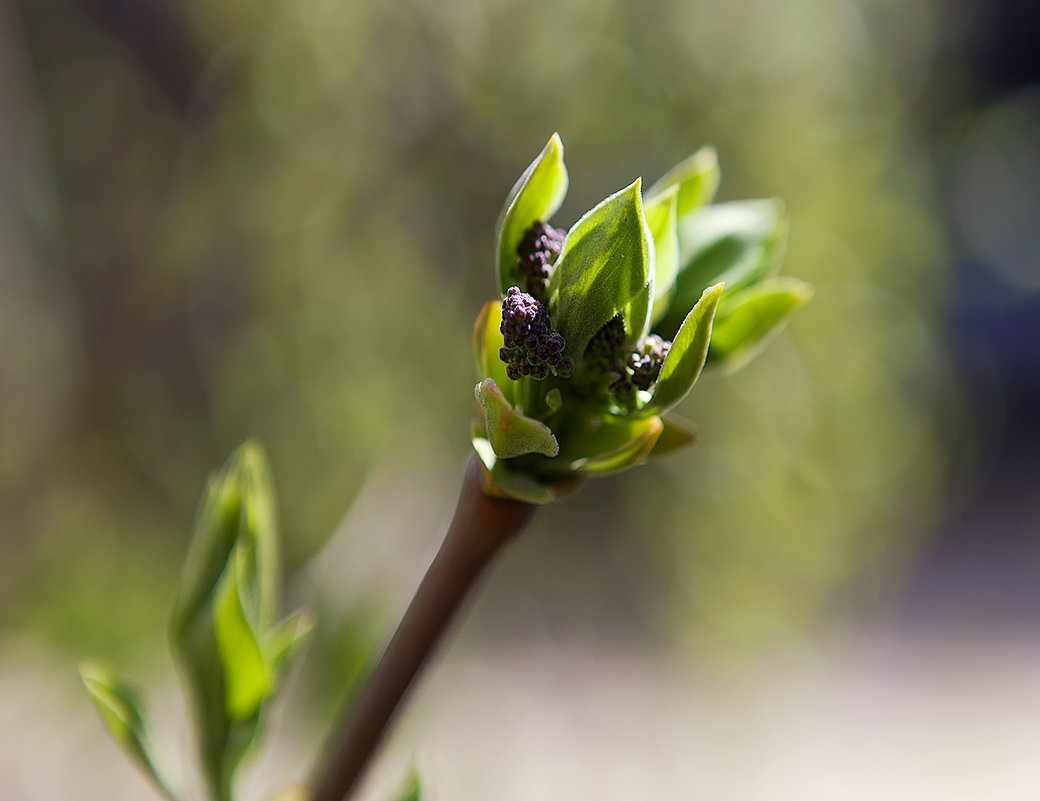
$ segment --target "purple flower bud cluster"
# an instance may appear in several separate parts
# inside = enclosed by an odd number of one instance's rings
[[[505,364],[508,377],[514,380],[527,376],[538,379],[545,379],[551,373],[567,377],[574,371],[573,362],[562,355],[565,345],[563,337],[552,328],[552,320],[545,305],[532,296],[514,286],[509,288],[503,303],[501,331],[505,343],[499,354]]]
[[[600,376],[600,387],[606,386],[608,392],[621,402],[627,403],[632,400],[636,389],[648,390],[658,378],[664,360],[672,344],[657,335],[649,335],[637,351],[626,354],[624,346],[625,334],[624,320],[618,314],[601,328],[594,336],[587,347],[584,356],[585,368],[591,376]]]
[[[625,372],[625,363],[622,357],[622,348],[625,337],[625,328],[623,319],[620,315],[616,315],[595,333],[589,343],[584,354],[584,361],[587,367],[594,372],[602,374],[614,374],[618,376],[623,376]]]
[[[517,251],[519,257],[518,270],[523,282],[525,291],[534,297],[544,302],[546,289],[554,264],[561,252],[566,235],[565,231],[557,229],[538,220],[527,230],[518,246]]]
[[[648,390],[657,379],[664,361],[671,347],[672,343],[655,334],[651,334],[646,339],[642,347],[631,355],[629,361],[629,368],[631,372],[631,383],[641,390]]]

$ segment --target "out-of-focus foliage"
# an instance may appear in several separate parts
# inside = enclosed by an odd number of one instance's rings
[[[135,3],[22,0],[16,13],[0,14],[5,70],[0,76],[0,430],[0,614],[5,625],[87,652],[145,652],[157,643],[152,629],[171,588],[184,530],[208,468],[246,436],[264,442],[279,480],[288,561],[297,565],[323,542],[380,456],[407,451],[439,473],[462,467],[472,406],[469,325],[493,286],[495,219],[508,186],[554,129],[565,137],[573,182],[557,220],[564,225],[643,170],[648,183],[704,141],[716,144],[724,172],[720,199],[783,196],[790,220],[787,269],[815,285],[816,298],[746,371],[702,377],[697,396],[678,410],[701,428],[700,444],[670,461],[588,488],[541,523],[556,528],[519,553],[506,577],[538,571],[543,600],[620,624],[632,609],[709,643],[755,642],[796,629],[819,614],[838,586],[879,553],[896,546],[935,488],[942,455],[938,426],[948,388],[933,320],[945,287],[926,169],[919,156],[914,107],[935,54],[930,4],[801,0],[783,4],[618,0],[375,3],[326,0]]]
[[[314,624],[303,610],[276,623],[281,604],[281,547],[275,515],[275,493],[264,451],[254,443],[246,443],[233,454],[222,470],[208,478],[169,622],[171,648],[178,662],[192,707],[199,772],[213,801],[232,799],[237,769],[258,743],[271,705],[293,660]],[[149,744],[145,717],[136,691],[107,667],[84,662],[80,668],[81,678],[108,732],[170,801],[178,799],[163,778]]]

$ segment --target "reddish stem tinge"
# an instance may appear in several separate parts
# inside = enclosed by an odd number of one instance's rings
[[[489,497],[481,489],[481,467],[474,457],[467,468],[454,516],[440,548],[424,577],[399,625],[361,694],[347,710],[340,728],[334,730],[327,756],[313,785],[311,801],[343,801],[350,798],[384,736],[397,709],[459,608],[497,552],[531,522],[536,506],[526,503]]]

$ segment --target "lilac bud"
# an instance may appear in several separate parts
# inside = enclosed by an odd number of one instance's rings
[[[561,251],[566,236],[565,232],[538,221],[528,229],[518,246],[517,253],[519,258],[518,271],[526,292],[537,299],[544,301],[546,287],[553,271],[553,267]]]
[[[545,379],[551,371],[555,373],[565,346],[564,338],[552,328],[552,321],[545,305],[531,295],[514,286],[509,288],[503,301],[501,331],[503,335],[504,347],[500,349],[499,356],[507,364],[507,374],[511,379],[515,375],[528,375],[537,379]]]

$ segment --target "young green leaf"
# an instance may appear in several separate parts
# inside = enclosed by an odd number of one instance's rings
[[[650,413],[663,414],[678,404],[692,388],[700,374],[708,351],[714,315],[723,291],[723,284],[719,283],[707,288],[683,322],[664,362],[650,401],[644,411]]]
[[[269,673],[274,676],[275,684],[280,682],[295,656],[301,649],[313,630],[315,623],[311,614],[304,609],[293,613],[272,629],[265,633],[262,642],[262,648]]]
[[[693,426],[675,415],[662,418],[663,428],[652,449],[647,459],[655,459],[672,453],[695,443],[696,439],[696,432]]]
[[[782,261],[786,232],[786,223],[781,202],[777,200],[756,200],[719,204],[699,209],[679,221],[680,266],[671,305],[656,330],[666,338],[672,338],[684,318],[685,314],[706,286],[723,281],[727,296],[778,271]]]
[[[527,168],[510,191],[496,225],[496,262],[499,293],[503,295],[508,287],[521,284],[519,273],[517,248],[528,228],[537,221],[546,221],[558,210],[566,194],[568,183],[568,177],[563,157],[563,145],[558,134],[554,133],[542,151]]]
[[[230,721],[243,721],[257,714],[261,704],[271,690],[272,682],[256,631],[247,611],[243,583],[244,564],[247,558],[236,548],[216,594],[214,608],[214,630],[222,664],[225,711]]]
[[[716,150],[710,146],[705,146],[675,166],[653,185],[647,194],[647,204],[659,195],[664,193],[674,186],[678,188],[678,216],[683,219],[689,212],[706,205],[710,203],[714,197],[720,181],[720,173]]]
[[[79,668],[81,678],[110,736],[145,772],[159,790],[171,801],[177,801],[176,797],[158,771],[147,736],[145,723],[137,692],[113,673],[110,669],[94,663],[82,663]]]
[[[645,216],[653,239],[655,256],[654,287],[651,323],[656,323],[665,315],[673,291],[679,267],[678,218],[678,186],[673,185],[645,203]]]
[[[809,301],[814,293],[811,286],[791,276],[766,280],[734,294],[720,304],[712,332],[708,360],[710,364],[719,364],[731,369],[739,367],[754,355],[770,338],[782,328],[790,314]]]
[[[505,463],[497,461],[489,468],[478,442],[487,443],[486,450],[490,450],[490,444],[485,440],[474,440],[474,446],[481,458],[482,491],[489,496],[521,501],[537,505],[545,505],[556,500],[558,495],[554,488],[523,473],[510,471]]]
[[[502,302],[497,300],[489,300],[483,307],[476,321],[473,332],[473,353],[479,379],[493,378],[504,397],[514,406],[519,398],[519,382],[510,379],[506,372],[506,365],[498,355],[505,342],[501,331],[502,311]]]
[[[640,192],[640,179],[607,198],[581,218],[569,232],[548,289],[551,303],[555,298],[555,325],[566,342],[566,354],[576,360],[580,358],[593,335],[618,312],[626,309],[641,292],[652,291],[653,271],[653,252]],[[631,333],[634,327],[626,324],[626,329]]]
[[[654,287],[653,273],[651,272],[649,281],[622,310],[626,331],[625,342],[631,348],[648,334],[650,329]],[[651,263],[653,260],[653,243],[650,239]]]
[[[219,475],[209,479],[196,522],[171,618],[171,633],[176,642],[196,618],[205,615],[236,544],[243,536],[250,542],[255,554],[252,572],[260,625],[269,625],[275,614],[279,593],[279,558],[273,492],[268,465],[262,449],[254,443],[246,443],[233,454]]]
[[[507,459],[530,453],[537,453],[554,458],[559,453],[559,445],[551,430],[543,423],[518,413],[504,397],[493,379],[487,378],[476,385],[475,396],[483,411],[487,438],[498,458]]]
[[[400,789],[395,797],[395,801],[421,801],[422,794],[420,777],[417,771],[413,768],[410,772],[408,777]]]
[[[259,642],[274,622],[279,602],[279,552],[274,510],[274,497],[266,460],[260,447],[247,443],[234,453],[219,475],[210,479],[197,520],[170,626],[171,642],[195,708],[196,727],[202,771],[214,800],[229,800],[234,772],[253,742],[258,729],[261,703],[273,692],[274,685]]]
[[[598,419],[591,420],[587,429],[568,439],[567,450],[560,456],[568,459],[570,468],[591,475],[603,475],[622,470],[642,462],[651,451],[663,428],[662,420],[655,416],[639,418],[606,416]]]

